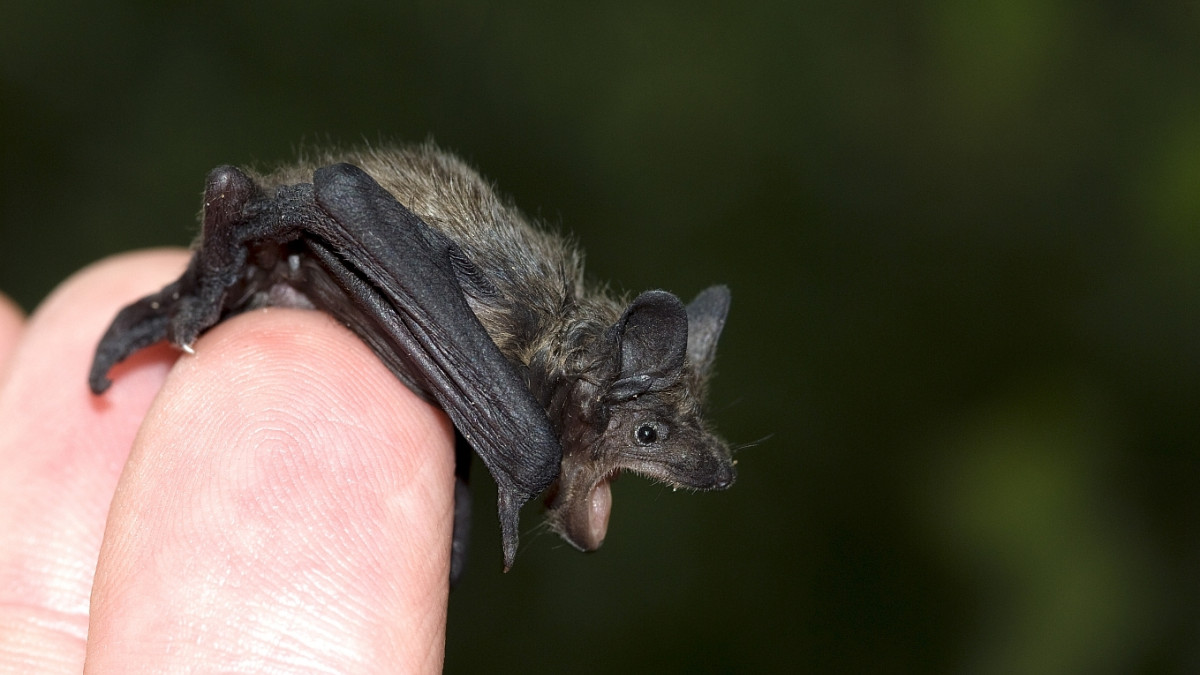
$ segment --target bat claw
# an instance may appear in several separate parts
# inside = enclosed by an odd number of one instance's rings
[[[524,502],[514,489],[501,487],[498,490],[498,512],[501,525],[503,560],[503,571],[508,572],[513,565],[518,547],[519,513],[521,507]]]

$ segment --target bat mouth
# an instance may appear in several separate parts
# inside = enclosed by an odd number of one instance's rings
[[[612,499],[610,483],[612,476],[603,478],[590,489],[585,503],[586,511],[584,515],[586,520],[583,541],[579,542],[585,550],[594,550],[600,547],[606,535],[612,506]]]
[[[615,470],[601,476],[584,491],[576,492],[574,497],[567,497],[565,501],[559,501],[565,495],[561,492],[551,495],[547,502],[552,515],[550,521],[553,528],[570,544],[581,551],[589,552],[598,549],[602,544],[606,536],[612,508],[611,482],[621,471]]]

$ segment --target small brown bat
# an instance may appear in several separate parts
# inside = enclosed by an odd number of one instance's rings
[[[708,429],[700,413],[706,385],[730,300],[725,286],[709,287],[686,306],[672,293],[652,289],[624,304],[583,283],[582,255],[562,237],[535,227],[464,162],[429,145],[331,153],[265,176],[253,176],[228,165],[211,171],[205,189],[202,232],[187,270],[174,284],[121,310],[99,344],[88,382],[97,395],[109,387],[109,368],[137,350],[165,339],[187,352],[199,334],[229,316],[263,305],[301,306],[326,310],[356,332],[406,385],[447,412],[462,439],[479,454],[497,483],[505,570],[516,554],[519,508],[545,491],[549,525],[574,547],[590,552],[604,542],[611,506],[610,478],[626,470],[679,487],[706,490],[729,488],[736,475],[728,446]],[[452,577],[461,572],[469,513],[465,480],[469,457],[459,453]]]

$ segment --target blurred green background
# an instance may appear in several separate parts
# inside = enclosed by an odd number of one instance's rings
[[[0,21],[0,286],[30,310],[67,274],[102,256],[137,247],[187,244],[195,233],[203,176],[219,163],[267,166],[293,158],[299,143],[433,139],[468,158],[529,212],[576,233],[589,254],[589,274],[627,292],[661,286],[688,297],[714,281],[730,284],[735,300],[720,352],[711,418],[740,451],[740,481],[730,492],[687,496],[630,476],[618,481],[609,540],[597,554],[580,555],[540,529],[531,507],[515,570],[501,575],[491,482],[478,470],[474,551],[467,577],[452,597],[446,665],[451,672],[852,672],[1084,673],[1200,671],[1200,6],[1195,1],[1158,3],[1004,0],[976,2],[542,2],[290,3],[9,2]]]

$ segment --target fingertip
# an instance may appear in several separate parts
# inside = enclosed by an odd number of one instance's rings
[[[8,353],[0,390],[0,512],[0,610],[0,671],[12,659],[14,639],[29,651],[21,672],[46,670],[50,661],[82,665],[93,574],[113,491],[138,427],[169,366],[171,357],[151,348],[130,361],[136,363],[116,391],[104,397],[93,397],[87,387],[88,365],[103,328],[122,304],[157,288],[182,267],[182,251],[155,251],[116,257],[88,267],[62,283],[25,322],[13,304],[0,299],[0,351]]]
[[[272,308],[239,316],[214,328],[196,343],[196,355],[180,359],[144,424],[113,504],[93,596],[89,662],[117,670],[136,662],[165,668],[201,657],[215,669],[246,656],[237,650],[266,650],[269,659],[300,660],[342,672],[381,659],[402,663],[441,666],[454,487],[453,432],[445,416],[406,389],[363,342],[324,314]],[[104,646],[138,645],[136,653]]]

